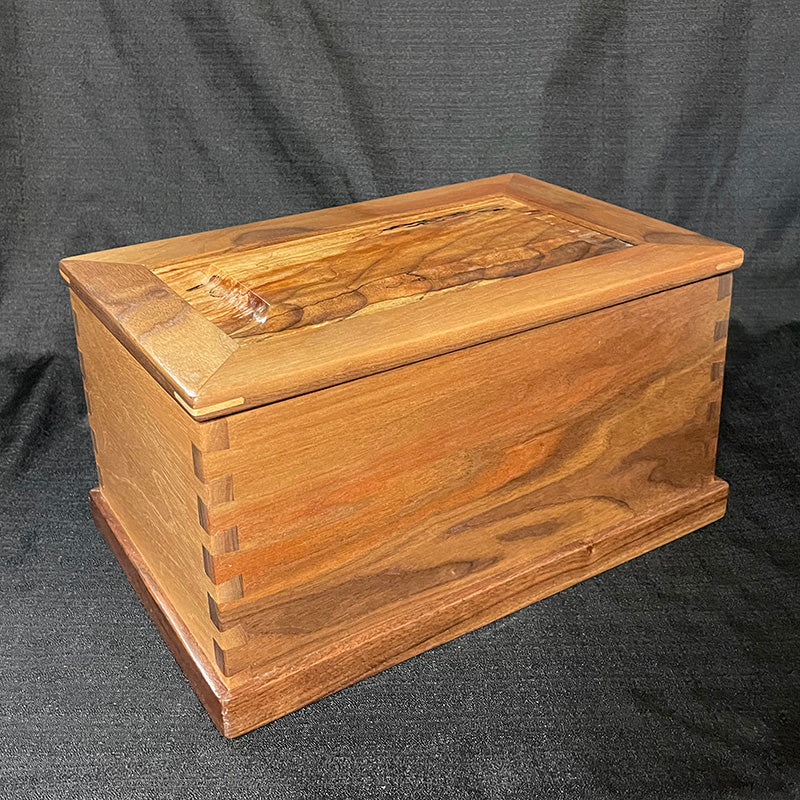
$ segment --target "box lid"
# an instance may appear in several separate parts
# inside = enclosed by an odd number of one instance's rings
[[[292,216],[67,258],[60,269],[71,288],[150,373],[197,419],[213,418],[365,376],[719,274],[741,264],[741,249],[523,175],[512,174]]]

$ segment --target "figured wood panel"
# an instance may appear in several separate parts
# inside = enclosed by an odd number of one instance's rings
[[[721,323],[727,319],[729,298],[720,291],[726,276],[676,289],[229,418],[230,449],[209,454],[203,465],[207,476],[233,474],[234,498],[207,515],[209,531],[237,528],[237,547],[208,559],[215,580],[242,579],[243,598],[211,605],[219,629],[240,628],[249,642],[224,654],[228,672],[258,663],[270,668],[406,613],[414,614],[476,584],[494,581],[594,533],[680,503],[712,482],[725,341]]]
[[[226,254],[199,256],[153,270],[156,274],[197,310],[232,337],[262,335],[341,319],[391,301],[395,303],[472,282],[517,276],[629,247],[626,242],[509,197],[490,196],[478,200],[430,208],[411,214],[395,215],[329,232]]]

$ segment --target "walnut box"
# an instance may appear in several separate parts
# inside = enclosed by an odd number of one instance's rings
[[[724,514],[728,487],[714,473],[732,272],[742,261],[740,249],[531,178],[514,174],[69,258],[60,265],[71,294],[99,480],[90,500],[95,520],[214,722],[226,736],[237,736],[314,700],[711,522]]]

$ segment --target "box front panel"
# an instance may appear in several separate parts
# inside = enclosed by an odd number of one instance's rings
[[[468,597],[564,552],[580,549],[590,573],[593,543],[620,526],[635,525],[705,495],[712,485],[730,288],[729,274],[229,417],[229,447],[207,454],[202,465],[207,478],[230,487],[224,500],[205,509],[205,529],[227,542],[206,558],[214,582],[240,581],[243,597],[210,605],[215,625],[244,643],[224,650],[220,663],[225,672],[291,669],[304,658],[317,658],[352,641],[383,635],[410,619],[426,620],[428,639],[451,638],[442,631],[467,624],[444,611],[455,597]]]

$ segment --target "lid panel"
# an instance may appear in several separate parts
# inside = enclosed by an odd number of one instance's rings
[[[333,231],[230,253],[206,255],[154,268],[155,274],[198,311],[233,338],[274,336],[282,331],[316,325],[379,309],[384,305],[415,301],[428,294],[473,282],[518,276],[630,247],[628,242],[512,197],[499,195],[382,218]]]

